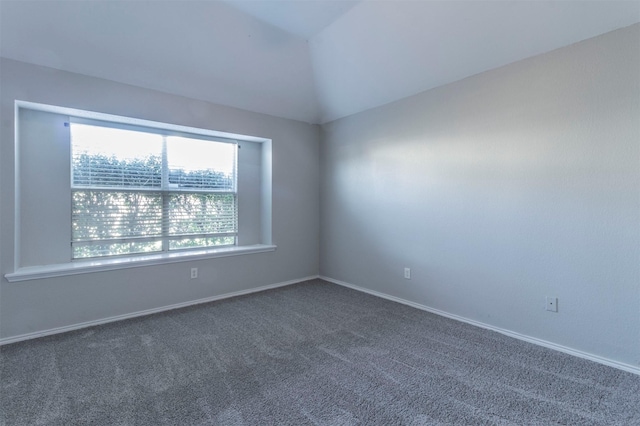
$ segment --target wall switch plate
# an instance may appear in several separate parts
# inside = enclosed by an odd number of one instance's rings
[[[407,279],[411,279],[411,269],[407,267],[405,267],[404,270],[404,278]]]
[[[555,297],[546,297],[546,310],[552,312],[558,312],[557,303],[557,298]]]
[[[191,268],[191,276],[190,274],[191,279],[199,278],[198,277],[198,268]]]

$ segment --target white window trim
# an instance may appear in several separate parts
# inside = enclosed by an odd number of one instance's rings
[[[122,269],[191,261],[276,251],[277,246],[260,244],[258,245],[227,247],[211,249],[159,253],[149,255],[99,259],[94,259],[87,261],[75,261],[68,263],[27,267],[21,268],[12,273],[5,274],[5,278],[10,282],[14,282],[57,277]]]
[[[15,100],[14,109],[15,143],[15,194],[14,271],[3,276],[10,282],[15,282],[131,268],[251,254],[276,251],[277,246],[272,243],[271,214],[271,139],[210,130],[90,111],[18,100]],[[260,143],[266,146],[263,155],[263,171],[262,195],[263,199],[261,216],[262,230],[262,243],[253,245],[200,249],[111,258],[83,260],[74,260],[67,263],[21,267],[20,262],[20,190],[19,139],[19,112],[21,108],[66,115],[93,120],[108,121],[121,124],[148,127],[184,133],[198,134],[218,138]]]

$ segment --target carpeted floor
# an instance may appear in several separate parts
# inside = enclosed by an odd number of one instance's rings
[[[570,356],[332,284],[317,280],[274,290],[0,347],[0,424],[7,425],[270,425],[445,425],[640,425],[640,376]]]

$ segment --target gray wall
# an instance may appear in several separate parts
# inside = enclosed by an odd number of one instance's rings
[[[321,275],[404,299],[452,314],[634,366],[640,364],[640,24],[529,59],[324,125],[321,152]],[[559,297],[559,313],[544,312],[544,296]],[[404,266],[412,267],[412,280],[403,280]]]
[[[48,279],[9,283],[3,277],[0,282],[0,339],[199,299],[312,276],[318,274],[319,194],[319,131],[317,126],[245,111],[113,82],[2,59],[0,63],[0,191],[0,266],[2,275],[13,271],[14,251],[14,99],[106,113],[272,139],[273,170],[272,225],[272,240],[279,247],[273,252],[87,274]],[[42,209],[57,212],[64,200],[51,197],[42,200]],[[189,279],[189,269],[195,266],[199,267],[199,279]],[[257,224],[251,235],[264,231]],[[63,179],[68,170],[62,170],[57,178]]]
[[[69,117],[45,112],[22,109],[19,113],[18,128],[19,140],[20,200],[20,266],[42,265],[69,262],[71,258],[70,238],[71,234],[71,200],[70,134],[69,127],[64,124],[69,121]]]

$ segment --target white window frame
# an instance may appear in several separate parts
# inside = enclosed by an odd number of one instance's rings
[[[174,249],[169,249],[169,241],[179,237],[171,237],[166,229],[169,225],[168,221],[162,220],[163,231],[160,236],[144,238],[138,237],[139,241],[147,240],[162,241],[162,249],[152,253],[142,253],[100,256],[81,258],[74,258],[73,253],[74,242],[77,246],[88,245],[93,245],[95,241],[72,241],[71,257],[73,262],[91,259],[109,258],[117,256],[122,257],[140,256],[140,255],[190,250],[202,250],[234,246],[238,244],[238,219],[237,215],[238,203],[238,163],[237,159],[238,141],[234,139],[206,136],[201,133],[182,133],[146,127],[124,126],[117,123],[82,119],[71,117],[69,121],[69,126],[76,124],[155,134],[163,137],[162,150],[162,165],[161,186],[152,188],[130,188],[115,186],[85,185],[75,183],[73,160],[73,149],[70,150],[71,156],[70,166],[71,174],[71,180],[70,184],[71,192],[78,191],[116,192],[155,193],[160,195],[162,199],[162,214],[166,214],[168,199],[171,195],[180,193],[191,194],[218,194],[233,195],[235,206],[235,216],[236,227],[235,232],[226,234],[234,237],[234,243],[223,246],[218,246]],[[216,191],[185,188],[179,188],[177,184],[169,184],[169,166],[167,162],[167,144],[166,137],[176,136],[213,142],[234,145],[236,150],[233,168],[234,181],[232,191]],[[124,237],[119,239],[109,239],[110,243],[129,242],[135,239]],[[206,235],[194,235],[191,237],[206,237]],[[214,237],[223,235],[211,235]]]
[[[272,139],[217,131],[180,125],[59,106],[16,100],[14,106],[15,150],[15,165],[14,178],[15,182],[14,261],[14,271],[4,275],[9,282],[23,281],[121,269],[241,255],[274,251],[278,248],[272,241]],[[22,266],[20,256],[20,215],[20,140],[19,129],[20,109],[28,109],[65,115],[82,119],[110,122],[118,126],[146,127],[179,134],[193,134],[213,138],[261,143],[262,147],[261,206],[260,218],[261,236],[259,244],[230,246],[215,248],[195,249],[119,257],[92,258],[88,260],[76,260],[65,263],[35,266]]]

